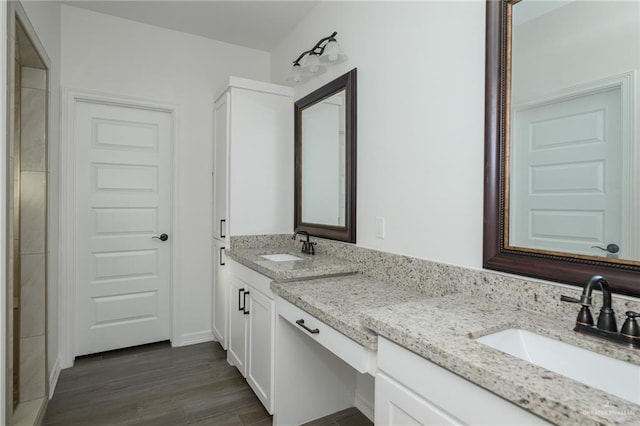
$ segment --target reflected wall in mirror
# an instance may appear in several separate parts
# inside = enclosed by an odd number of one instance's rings
[[[640,296],[640,199],[638,195],[637,174],[640,152],[637,146],[638,122],[634,111],[637,95],[636,74],[640,64],[640,2],[579,0],[563,1],[522,0],[518,1],[487,0],[487,58],[485,180],[485,222],[484,265],[488,268],[581,285],[593,274],[604,274],[619,292]]]
[[[356,68],[301,99],[295,103],[295,229],[308,231],[311,235],[349,242],[355,242],[356,137]]]
[[[346,198],[345,163],[346,146],[345,141],[345,90],[342,90],[317,103],[310,106],[302,111],[302,204],[301,209],[302,221],[306,223],[318,223],[336,226],[345,226],[345,202]]]

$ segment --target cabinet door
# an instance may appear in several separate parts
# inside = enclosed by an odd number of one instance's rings
[[[273,415],[273,386],[275,329],[274,324],[274,301],[257,291],[251,288],[250,298],[248,365],[247,381],[269,413]]]
[[[227,91],[215,104],[214,111],[214,124],[215,128],[214,135],[213,205],[213,237],[222,240],[228,237],[228,174],[229,126],[229,113],[230,95]]]
[[[247,306],[249,294],[249,288],[247,284],[236,276],[230,273],[227,277],[229,292],[229,302],[228,306],[229,312],[228,319],[229,323],[228,340],[228,347],[227,358],[230,363],[236,366],[242,375],[246,377],[247,334],[248,314],[244,314],[249,311],[249,307]]]
[[[227,288],[227,283],[225,279],[226,266],[224,253],[225,247],[225,243],[214,239],[213,246],[213,320],[212,328],[215,336],[225,351],[228,347],[228,333],[227,324],[229,299]]]
[[[432,425],[457,425],[464,424],[425,399],[422,398],[384,374],[380,373],[376,375],[375,384],[375,424],[386,425],[401,425],[405,426]]]

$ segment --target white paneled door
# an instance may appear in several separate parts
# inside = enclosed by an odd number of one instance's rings
[[[165,340],[170,337],[170,275],[172,235],[170,231],[171,217],[171,152],[172,122],[170,113],[133,107],[83,101],[76,103],[74,122],[76,213],[75,233],[76,237],[75,328],[75,356]],[[160,238],[164,233],[169,237],[166,241]]]
[[[514,115],[513,171],[511,184],[515,190],[511,205],[510,243],[515,246],[592,255],[603,255],[602,251],[593,246],[606,247],[610,242],[620,246],[620,256],[628,255],[622,236],[622,211],[628,208],[629,201],[622,196],[622,160],[623,152],[621,118],[621,89],[615,88],[591,92],[518,110]]]

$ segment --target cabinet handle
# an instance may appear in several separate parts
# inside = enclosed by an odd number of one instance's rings
[[[226,236],[225,234],[224,236],[223,224],[226,224],[226,220],[225,219],[221,219],[220,222],[220,238],[225,238]]]
[[[300,319],[296,321],[296,324],[303,328],[307,331],[312,334],[319,334],[319,332],[320,332],[318,328],[312,329],[311,329],[305,325],[304,319]]]
[[[223,260],[223,253],[225,249],[225,247],[221,247],[219,253],[219,262],[220,266],[225,266],[226,264]]]
[[[250,312],[247,310],[246,309],[247,307],[246,296],[250,294],[250,291],[246,291],[244,294],[243,299],[244,297],[244,304],[243,311],[244,315],[248,315]]]
[[[244,306],[241,306],[242,300],[243,300],[242,295],[243,291],[244,293],[244,288],[240,288],[239,290],[238,303],[238,310],[240,311],[244,311]]]

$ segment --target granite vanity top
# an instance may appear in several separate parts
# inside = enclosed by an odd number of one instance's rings
[[[382,336],[530,411],[554,423],[577,425],[601,424],[640,425],[640,406],[559,375],[477,342],[472,339],[510,328],[521,328],[635,364],[640,364],[640,356],[637,351],[573,332],[573,321],[552,320],[522,309],[503,305],[480,298],[456,294],[447,296],[413,301],[370,310],[363,319],[362,324]],[[590,367],[597,370],[597,364]]]
[[[406,290],[394,285],[370,279],[360,274],[337,277],[321,278],[312,280],[293,282],[272,282],[271,289],[278,295],[365,347],[372,350],[377,350],[377,335],[360,323],[370,309],[413,300],[417,297],[414,291]]]
[[[323,254],[309,255],[293,250],[289,247],[268,247],[268,248],[234,249],[227,250],[226,255],[230,258],[264,275],[277,281],[285,281],[305,279],[317,277],[351,274],[358,272],[357,266],[352,263]],[[298,257],[303,260],[277,262],[260,257],[266,254],[283,254],[284,252]]]

